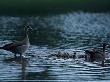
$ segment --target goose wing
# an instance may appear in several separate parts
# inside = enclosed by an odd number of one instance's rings
[[[18,46],[22,46],[24,44],[21,42],[16,42],[14,43],[10,43],[3,46],[3,49],[7,50],[11,50],[17,48]]]

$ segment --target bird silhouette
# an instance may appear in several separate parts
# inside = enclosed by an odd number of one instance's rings
[[[90,62],[97,61],[102,61],[102,64],[100,65],[104,66],[105,54],[105,49],[107,45],[106,43],[103,43],[103,47],[102,45],[103,48],[102,51],[93,49],[94,50],[86,50],[85,53],[86,54],[85,59],[88,61],[92,61]]]
[[[28,35],[28,31],[31,29],[33,29],[28,25],[27,25],[23,28],[25,28],[25,36],[23,40],[11,43],[7,44],[2,47],[0,47],[0,49],[1,49],[12,52],[13,53],[14,53],[15,58],[16,56],[16,54],[20,54],[21,57],[23,53],[29,48],[30,44]]]

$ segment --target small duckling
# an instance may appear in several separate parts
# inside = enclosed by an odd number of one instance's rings
[[[75,59],[76,57],[76,53],[75,53],[72,55],[71,55],[67,52],[60,52],[60,51],[56,54],[51,54],[51,56],[56,56],[57,58],[68,59],[70,58]]]

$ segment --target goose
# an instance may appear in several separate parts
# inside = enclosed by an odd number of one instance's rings
[[[101,61],[101,65],[104,66],[105,54],[105,49],[107,45],[106,43],[103,43],[103,48],[101,53],[100,49],[99,51],[94,49],[92,50],[85,50],[85,51],[86,56],[85,54],[85,60],[92,62],[95,61]]]
[[[33,29],[28,25],[24,27],[25,29],[25,38],[23,40],[11,43],[7,44],[2,47],[0,47],[0,49],[1,49],[12,52],[13,53],[14,53],[15,58],[16,56],[16,54],[20,54],[20,58],[24,52],[29,48],[30,44],[28,34],[29,29]]]

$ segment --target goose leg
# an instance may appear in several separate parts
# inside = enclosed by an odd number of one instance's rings
[[[103,67],[104,65],[105,57],[105,53],[103,53],[102,65]]]
[[[20,54],[20,57],[22,61],[23,56],[22,58],[22,54]]]
[[[16,54],[14,54],[14,57],[17,58]]]
[[[102,66],[104,66],[104,59],[102,62]]]

